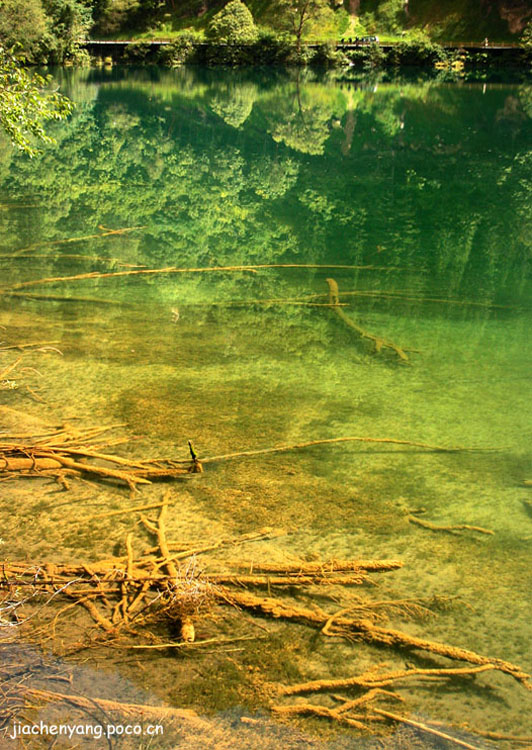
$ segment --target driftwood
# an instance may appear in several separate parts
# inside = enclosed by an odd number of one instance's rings
[[[470,531],[487,535],[494,535],[494,531],[492,530],[481,527],[464,524],[460,524],[448,526],[440,526],[416,517],[417,516],[409,516],[408,519],[410,523],[414,524],[433,531],[440,531],[452,534],[462,531]]]
[[[35,349],[38,351],[48,351],[52,350],[61,353],[58,349],[54,348],[56,344],[61,343],[58,341],[46,341],[42,342],[41,341],[37,342],[30,342],[21,344],[7,345],[0,346],[0,351],[4,351],[14,349],[20,350],[31,349]]]
[[[198,547],[173,555],[167,540],[165,522],[169,501],[168,494],[163,501],[157,523],[140,516],[145,527],[157,540],[157,557],[149,553],[135,560],[131,533],[126,538],[126,558],[103,560],[92,564],[68,565],[45,564],[36,566],[23,563],[4,564],[0,581],[0,590],[26,586],[32,595],[45,594],[52,598],[61,595],[87,610],[96,625],[113,639],[121,630],[133,635],[132,627],[146,626],[154,620],[166,620],[180,626],[182,644],[195,642],[195,619],[206,614],[216,604],[235,604],[231,587],[264,586],[269,590],[276,585],[293,587],[324,585],[359,585],[365,582],[371,573],[396,569],[402,564],[395,561],[326,561],[319,567],[315,563],[287,566],[286,571],[279,565],[277,576],[268,570],[246,575],[234,570],[223,573],[198,571],[194,557],[203,550]],[[282,532],[271,529],[264,529],[235,539],[232,543],[242,543],[275,536]],[[54,636],[58,616],[73,607],[69,605],[54,618],[50,632]],[[222,546],[221,542],[203,548],[208,550]],[[185,557],[189,562],[179,564]]]
[[[80,280],[116,277],[135,275],[150,275],[184,273],[227,272],[245,272],[256,273],[260,270],[273,269],[329,269],[352,270],[374,270],[378,271],[405,270],[398,267],[375,266],[371,265],[360,266],[354,265],[331,265],[309,264],[259,264],[253,265],[220,266],[181,268],[172,266],[158,269],[138,269],[110,272],[91,272],[62,277],[52,277],[32,280],[18,283],[0,290],[1,294],[7,294],[24,288],[46,284],[53,284]],[[71,240],[58,241],[55,243],[62,242],[79,241],[85,237]],[[22,252],[31,248],[26,248],[18,252]],[[102,234],[96,237],[106,236]]]
[[[22,357],[18,357],[16,360],[11,363],[6,367],[0,371],[0,381],[4,381],[5,378],[19,365],[22,360]]]
[[[98,228],[101,232],[94,234],[57,240],[46,241],[32,244],[16,251],[11,257],[21,256],[30,250],[40,247],[46,247],[80,242],[92,239],[98,239],[110,236],[115,236],[122,235],[137,230],[146,228],[143,226],[115,229],[109,229],[99,224]]]
[[[362,339],[366,339],[372,341],[374,346],[374,352],[378,353],[385,349],[393,351],[402,362],[408,362],[409,358],[406,352],[415,350],[399,346],[388,340],[369,332],[346,315],[340,304],[338,285],[333,278],[326,279],[329,286],[329,304],[331,309],[344,323],[348,327],[356,332]]]
[[[0,696],[0,719],[6,738],[19,739],[19,744],[25,747],[24,738],[26,734],[28,718],[24,713],[26,708],[40,708],[43,704],[50,703],[67,708],[70,722],[72,721],[72,708],[83,712],[104,729],[111,724],[117,715],[122,722],[126,718],[137,723],[144,722],[176,724],[192,732],[212,731],[211,725],[199,716],[194,710],[167,706],[130,703],[77,694],[72,684],[72,675],[64,673],[63,668],[56,663],[47,661],[32,650],[21,658],[20,643],[17,638],[7,638],[3,636],[0,642],[0,678],[2,682]],[[46,689],[49,682],[57,683],[59,681],[69,686],[58,692],[56,684],[52,689]],[[30,681],[35,678],[40,682],[39,687],[32,685]],[[111,749],[114,745],[109,739],[108,744]],[[53,740],[50,747],[56,745]]]
[[[352,571],[378,572],[394,570],[403,567],[403,562],[394,560],[342,560],[332,559],[332,560],[321,562],[302,562],[295,564],[270,564],[254,563],[250,568],[250,572],[271,574],[282,573],[296,577],[302,575],[329,575],[333,573]],[[248,564],[240,563],[236,563],[236,567],[248,567]]]
[[[226,563],[229,571],[201,571],[195,557],[203,551],[265,538],[280,533],[267,529],[211,544],[198,544],[174,554],[166,533],[166,516],[170,500],[166,495],[156,521],[141,516],[142,524],[158,544],[136,558],[133,534],[128,534],[125,541],[126,556],[87,564],[72,565],[5,563],[0,573],[0,592],[4,592],[5,608],[0,597],[0,615],[13,612],[22,623],[46,612],[52,599],[65,598],[68,603],[49,622],[32,631],[43,639],[55,637],[57,620],[75,607],[84,607],[111,646],[138,649],[184,649],[194,647],[195,629],[214,607],[229,605],[233,611],[241,609],[262,616],[301,623],[317,630],[325,637],[337,637],[442,657],[469,665],[431,669],[411,668],[385,672],[373,669],[359,676],[333,680],[321,680],[279,688],[279,696],[288,696],[302,693],[354,689],[364,693],[353,698],[340,697],[341,705],[335,708],[313,704],[272,707],[275,712],[286,716],[308,714],[333,720],[360,730],[369,730],[375,723],[388,721],[409,724],[438,737],[455,741],[451,736],[374,704],[381,700],[403,700],[389,689],[397,683],[418,680],[434,683],[465,676],[469,678],[495,670],[508,674],[530,690],[529,676],[519,667],[503,660],[480,655],[468,650],[411,636],[406,633],[376,625],[372,620],[372,605],[398,605],[402,602],[353,602],[346,608],[330,613],[315,605],[311,609],[277,596],[259,596],[248,587],[266,586],[269,594],[278,586],[290,585],[290,596],[303,586],[361,585],[374,575],[400,568],[401,562],[390,560],[337,560],[275,564]],[[35,690],[23,687],[18,693],[23,701],[58,700],[83,708],[93,700],[67,694]],[[165,715],[166,708],[132,706],[99,701],[101,709],[148,716]],[[170,642],[150,632],[150,623],[164,621],[180,628],[181,640]],[[222,646],[230,640],[241,640],[237,634],[234,639],[208,638],[195,641],[198,646]],[[22,614],[35,596],[46,597],[45,603],[22,619]],[[350,615],[350,611],[365,609],[365,617]],[[21,592],[27,593],[26,598],[12,603]],[[137,643],[143,633],[145,642]],[[462,747],[473,747],[459,741]],[[142,513],[143,508],[131,511]]]
[[[154,481],[163,480],[189,479],[202,471],[202,464],[192,452],[190,461],[154,460],[140,460],[129,459],[106,452],[102,449],[110,442],[97,443],[94,438],[111,429],[99,427],[83,431],[74,430],[71,428],[39,436],[30,441],[1,436],[3,440],[0,444],[0,474],[7,478],[26,477],[53,477],[57,480],[64,482],[66,476],[78,477],[83,476],[126,484],[134,491],[139,484],[149,484]]]
[[[347,715],[341,711],[342,707],[335,709],[331,709],[325,706],[313,704],[296,704],[298,705],[280,706],[273,706],[272,710],[278,714],[282,714],[286,716],[302,715],[305,716],[315,716],[334,720],[360,730],[369,730],[368,726],[357,718],[352,715]]]
[[[42,301],[51,301],[68,302],[99,305],[128,307],[131,303],[119,300],[90,297],[55,295],[40,294],[25,292],[20,292],[12,291],[8,293],[10,297],[16,297],[26,299],[32,299]]]
[[[415,292],[382,290],[357,290],[355,291],[345,291],[339,292],[339,299],[351,297],[388,299],[401,302],[430,303],[446,304],[487,308],[492,309],[520,309],[515,306],[497,304],[490,302],[483,302],[472,300],[462,300],[450,298],[433,298],[416,295]],[[323,294],[308,295],[308,299],[318,299],[328,296]]]
[[[532,735],[526,736],[513,735],[497,732],[475,729],[475,733],[490,740],[511,742],[511,743],[532,745]],[[465,724],[460,726],[467,731],[471,729]]]
[[[320,630],[324,635],[364,641],[371,644],[427,653],[475,665],[478,669],[468,670],[468,674],[496,670],[507,673],[530,690],[529,676],[519,667],[500,659],[487,657],[465,649],[412,636],[400,631],[375,625],[370,619],[346,616],[347,610],[331,614],[316,606],[312,610],[275,597],[261,597],[241,587],[247,585],[262,585],[275,586],[275,577],[266,573],[243,577],[238,574],[200,574],[189,568],[177,567],[165,541],[164,516],[159,515],[159,523],[149,527],[162,543],[160,558],[147,557],[133,561],[130,555],[126,566],[118,566],[114,560],[82,565],[29,565],[25,563],[3,564],[0,590],[26,585],[38,592],[64,592],[66,596],[76,599],[87,609],[97,624],[112,634],[128,623],[122,615],[120,623],[114,622],[97,607],[95,601],[108,606],[113,595],[123,602],[124,586],[127,591],[124,615],[139,608],[141,603],[146,610],[158,604],[166,616],[182,620],[184,611],[188,617],[200,614],[202,606],[215,603],[228,604],[265,616],[297,622]],[[397,679],[467,673],[459,671],[408,670],[404,672],[364,677],[364,686],[379,687]],[[321,575],[295,577],[290,571],[281,580],[283,586],[291,575],[291,585],[325,585],[338,582],[334,564],[324,562]],[[349,561],[348,568],[358,572],[343,583],[359,585],[368,577],[367,568],[379,570],[390,569],[386,563],[367,566],[367,561]],[[344,687],[358,685],[358,680],[354,679],[335,683],[308,683],[286,690],[286,694],[318,690],[324,687]]]
[[[123,588],[128,588],[127,601],[134,601],[136,608],[145,599],[147,608],[162,599],[167,611],[181,612],[191,607],[195,615],[204,601],[226,603],[266,616],[299,622],[320,630],[324,635],[363,640],[371,644],[424,652],[480,666],[486,666],[507,673],[530,689],[529,676],[517,666],[502,660],[483,656],[468,650],[408,635],[400,631],[375,625],[371,619],[347,616],[346,611],[331,614],[317,607],[310,609],[273,597],[261,597],[241,587],[247,585],[311,585],[332,583],[360,584],[374,571],[393,570],[401,565],[395,561],[332,561],[321,563],[290,565],[283,571],[280,565],[275,571],[271,565],[247,575],[236,573],[209,573],[199,576],[196,571],[177,566],[175,560],[183,557],[183,553],[173,556],[166,538],[165,515],[169,503],[166,499],[156,524],[144,519],[147,528],[158,540],[159,557],[147,556],[133,562],[130,541],[125,566],[113,560],[79,566],[42,565],[37,567],[19,563],[4,566],[4,581],[11,584],[24,582],[34,585],[36,579],[43,588],[64,586],[75,579],[78,590],[77,595],[84,598],[86,608],[93,609],[93,601],[87,606],[87,595],[95,588],[98,597],[103,589],[108,597],[114,590],[123,602]],[[69,585],[68,594],[73,596],[76,589]],[[155,599],[148,599],[153,591],[158,592]]]
[[[354,677],[338,679],[323,679],[287,686],[280,686],[279,695],[295,695],[305,693],[314,693],[329,692],[354,688],[366,689],[379,688],[390,686],[399,681],[423,680],[440,681],[444,679],[474,675],[484,672],[491,671],[496,668],[492,663],[474,667],[440,668],[427,669],[423,668],[408,668],[404,670],[397,670],[390,672],[383,672],[377,669],[372,669],[360,675]]]
[[[41,375],[34,367],[20,366],[27,351],[38,352],[43,353],[52,351],[62,355],[62,353],[55,345],[57,341],[50,342],[31,342],[23,344],[12,345],[3,343],[0,346],[0,353],[12,350],[17,350],[23,353],[8,365],[0,370],[0,390],[12,390],[17,389],[23,384],[23,380],[27,373]],[[40,402],[44,401],[28,384],[24,384],[26,389],[32,398]],[[11,378],[15,375],[18,380],[7,379],[8,374]]]
[[[112,711],[137,719],[177,719],[199,725],[205,724],[196,713],[190,709],[179,709],[170,707],[141,704],[132,704],[98,698],[87,698],[83,696],[29,688],[21,687],[21,693],[29,698],[40,701],[68,703],[80,708],[94,709],[95,705],[105,711]]]
[[[119,456],[108,451],[108,447],[125,441],[125,439],[102,439],[101,435],[118,425],[106,427],[97,427],[81,430],[68,426],[35,435],[11,435],[5,434],[0,436],[0,479],[11,479],[22,477],[53,477],[65,486],[67,477],[79,478],[84,476],[99,480],[115,482],[128,485],[131,491],[136,491],[139,485],[168,480],[188,480],[201,473],[206,464],[248,457],[294,451],[316,446],[356,442],[418,448],[430,452],[452,452],[486,450],[492,449],[442,446],[392,438],[381,438],[350,436],[309,441],[297,444],[243,451],[200,459],[189,440],[190,459],[163,458],[138,460]],[[0,377],[12,370],[20,361],[20,356]]]
[[[413,727],[432,736],[468,750],[480,750],[479,747],[427,724],[376,706],[375,702],[381,698],[390,700],[403,701],[402,697],[396,693],[377,687],[368,687],[371,683],[364,682],[362,675],[357,684],[368,688],[367,692],[353,699],[347,699],[342,696],[332,695],[336,700],[341,701],[337,707],[331,708],[320,704],[310,703],[300,703],[288,705],[273,705],[272,710],[277,714],[287,716],[312,716],[323,718],[363,730],[369,730],[371,723],[384,720]],[[424,670],[439,674],[443,678],[448,678],[457,673],[464,675],[475,675],[481,670],[473,668],[458,670]],[[502,735],[495,733],[475,732],[484,736],[501,739]],[[523,738],[507,736],[506,739],[520,742]],[[381,684],[390,684],[389,680]],[[446,671],[450,674],[445,675]]]
[[[229,601],[238,606],[267,616],[299,622],[321,630],[325,624],[333,618],[335,622],[327,634],[348,639],[361,640],[376,645],[429,653],[455,660],[478,665],[490,665],[494,668],[510,675],[528,689],[532,689],[530,682],[530,676],[517,666],[502,660],[483,656],[469,650],[412,636],[397,630],[385,628],[375,625],[368,619],[352,618],[341,616],[337,618],[317,607],[311,609],[289,604],[282,600],[269,597],[259,597],[247,591],[226,592]]]
[[[358,676],[341,679],[324,679],[288,686],[280,686],[277,693],[281,696],[288,696],[312,693],[329,693],[330,697],[340,702],[336,708],[331,708],[315,703],[302,703],[283,705],[275,705],[271,708],[276,713],[287,716],[302,715],[310,715],[365,729],[373,722],[381,720],[411,726],[423,732],[469,750],[479,750],[478,747],[427,724],[382,708],[374,704],[380,699],[404,700],[393,690],[397,682],[430,681],[431,685],[450,682],[457,679],[474,677],[481,673],[490,671],[496,668],[492,663],[480,666],[468,667],[431,669],[411,668],[386,672],[378,668],[373,668]],[[504,739],[515,742],[526,742],[529,738],[472,730],[468,726],[467,731],[492,739]],[[344,692],[353,690],[361,692],[358,696],[352,699],[337,694],[338,689]]]
[[[117,257],[100,256],[81,254],[61,253],[30,253],[23,251],[18,251],[14,254],[0,254],[1,259],[23,260],[28,259],[55,260],[60,259],[77,260],[93,262],[109,263],[128,268],[141,268],[146,267],[142,264],[136,264],[128,263]],[[96,235],[96,237],[108,236],[106,234]],[[76,237],[76,241],[80,240]],[[117,232],[113,232],[115,235]]]

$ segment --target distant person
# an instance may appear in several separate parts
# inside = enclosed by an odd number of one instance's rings
[[[488,47],[489,46],[489,42],[487,36],[484,40],[484,47]]]

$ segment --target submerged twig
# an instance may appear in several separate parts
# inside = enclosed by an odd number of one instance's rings
[[[413,720],[395,713],[378,708],[372,706],[370,710],[378,715],[383,716],[395,722],[411,726],[433,736],[443,739],[467,750],[480,750],[480,748],[450,735],[435,729],[421,722]]]
[[[92,272],[68,276],[37,279],[23,282],[1,289],[1,293],[6,294],[20,289],[43,284],[67,282],[85,279],[93,279],[139,275],[218,272],[248,272],[255,273],[259,270],[272,269],[304,268],[309,269],[320,269],[371,270],[400,270],[394,267],[342,265],[294,264],[258,264],[256,265],[244,265],[182,268],[176,267],[168,267],[156,269],[139,269],[110,272]]]
[[[452,534],[458,531],[471,531],[487,535],[494,535],[495,531],[486,528],[464,524],[445,526],[439,526],[427,521],[418,518],[414,516],[409,516],[408,518],[409,522],[433,531],[440,531],[450,533]]]
[[[307,441],[302,443],[238,452],[216,456],[207,457],[202,459],[203,464],[211,463],[243,457],[283,452],[297,450],[318,445],[336,444],[350,442],[359,442],[377,444],[402,445],[419,448],[432,452],[442,452],[451,453],[469,451],[473,451],[496,450],[492,448],[463,447],[459,446],[443,446],[423,443],[392,438],[379,438],[352,436],[344,436],[346,437],[328,438],[319,440]]]
[[[13,257],[17,255],[25,253],[30,250],[40,247],[45,247],[72,243],[94,239],[98,239],[109,236],[115,235],[121,235],[140,229],[144,229],[146,226],[140,226],[116,229],[115,230],[106,228],[99,224],[100,233],[57,240],[44,241],[27,246],[16,251]]]

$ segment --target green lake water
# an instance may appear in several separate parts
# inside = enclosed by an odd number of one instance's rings
[[[373,577],[379,584],[315,599],[326,610],[340,609],[356,594],[374,599],[422,599],[441,606],[425,620],[391,612],[387,626],[512,662],[531,672],[530,543],[532,539],[531,448],[530,261],[531,240],[532,86],[522,83],[366,78],[263,71],[125,69],[60,71],[58,84],[78,104],[70,121],[54,127],[57,143],[30,160],[0,140],[0,286],[16,286],[16,295],[0,296],[0,372],[22,353],[2,346],[42,342],[45,350],[27,350],[1,385],[2,433],[29,433],[40,424],[121,424],[114,434],[130,439],[115,449],[126,456],[187,458],[190,439],[201,457],[352,436],[484,449],[451,453],[398,444],[347,442],[206,464],[204,475],[187,484],[148,485],[132,500],[124,489],[72,481],[69,493],[42,479],[0,483],[1,558],[47,562],[93,561],[123,553],[126,534],[132,530],[139,550],[149,537],[132,515],[90,518],[110,510],[159,501],[169,485],[173,504],[167,530],[172,541],[202,544],[272,526],[288,533],[197,560],[212,570],[235,558],[253,563],[359,558],[402,560],[402,569]],[[279,729],[274,719],[264,718],[264,730],[235,728],[232,718],[267,710],[270,684],[355,675],[375,664],[433,666],[441,660],[325,638],[300,626],[262,621],[267,633],[244,620],[237,627],[226,617],[198,625],[198,639],[249,632],[262,637],[227,650],[135,656],[117,649],[93,651],[86,693],[125,700],[132,696],[195,709],[212,724],[214,736],[182,735],[177,747],[314,747],[446,747],[427,735],[403,728],[383,744],[312,721]],[[508,675],[491,673],[443,686],[398,685],[407,702],[396,711],[451,732],[467,721],[471,730],[529,734],[530,694]],[[386,343],[379,351],[329,308],[329,279],[337,281],[345,317]],[[492,530],[495,534],[438,532],[410,523],[411,511],[423,508],[420,519],[441,526],[466,524]],[[65,281],[63,277],[168,268],[193,269],[256,266],[248,270],[114,275]]]

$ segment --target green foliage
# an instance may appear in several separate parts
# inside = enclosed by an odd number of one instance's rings
[[[50,80],[36,74],[31,75],[27,70],[19,66],[14,58],[0,47],[0,124],[14,145],[32,157],[37,151],[33,144],[35,139],[43,142],[54,143],[53,137],[46,133],[45,126],[48,121],[65,119],[72,112],[72,103],[65,97],[58,93],[47,90]]]
[[[530,111],[531,92],[523,87],[490,90],[483,96],[480,88],[440,86],[432,80],[416,86],[403,81],[356,88],[335,85],[330,76],[318,83],[314,71],[274,72],[206,70],[189,67],[157,72],[130,71],[118,80],[101,75],[105,83],[82,83],[90,74],[80,69],[63,72],[62,87],[82,99],[73,117],[54,131],[60,147],[45,150],[32,161],[12,157],[7,166],[0,162],[0,176],[13,195],[37,195],[36,221],[30,224],[15,212],[3,212],[2,242],[8,251],[36,242],[94,233],[95,226],[144,226],[140,234],[117,239],[128,263],[140,265],[237,265],[243,262],[285,262],[303,252],[307,262],[326,263],[339,251],[345,263],[380,263],[428,270],[421,280],[433,277],[457,290],[466,278],[479,290],[493,267],[523,278],[528,249],[530,198],[525,111]],[[245,297],[242,277],[230,276],[224,282],[229,299]],[[260,296],[283,297],[282,291],[260,275]],[[108,239],[94,244],[94,255],[109,256]],[[63,275],[53,259],[40,276]],[[117,294],[135,294],[129,285],[116,286]],[[163,285],[155,279],[150,291],[156,296]],[[207,281],[187,280],[187,291]],[[322,277],[318,278],[314,291],[325,291]],[[183,279],[170,288],[181,295]],[[96,270],[89,260],[80,270]],[[306,275],[302,294],[309,292]]]
[[[524,49],[523,56],[525,64],[528,63],[532,66],[532,19],[526,26],[521,37],[521,44]]]
[[[212,18],[207,30],[207,37],[221,44],[250,44],[256,41],[258,37],[258,32],[251,13],[245,4],[239,0],[230,0],[230,2],[218,13]]]
[[[0,5],[0,43],[7,49],[18,45],[26,55],[30,55],[38,46],[49,30],[49,21],[40,0],[26,0],[22,2],[18,0],[1,0]]]
[[[527,23],[527,24],[521,36],[520,40],[522,45],[528,50],[532,50],[532,20]]]
[[[356,19],[347,11],[353,6],[349,0],[243,0],[257,25],[286,30],[296,39],[312,38],[321,41],[330,38],[339,39],[343,34],[354,35],[376,34],[397,37],[412,29],[425,29],[434,40],[481,40],[488,35],[490,40],[516,40],[519,32],[508,30],[508,20],[501,16],[502,0],[491,3],[466,0],[411,0],[407,11],[404,0],[359,0]],[[226,0],[79,0],[92,11],[95,26],[94,33],[100,35],[127,34],[130,39],[151,31],[159,38],[171,39],[177,31],[193,28],[204,33],[216,14],[223,13],[228,4]],[[525,22],[526,10],[523,5],[523,10],[517,9],[512,25],[512,30]],[[26,5],[19,0],[9,0],[14,4]]]
[[[42,62],[61,63],[67,59],[78,62],[85,57],[79,50],[79,41],[87,36],[91,21],[90,10],[79,0],[24,0],[3,0],[0,4],[0,41],[6,48],[16,45],[20,47],[28,60],[35,63]]]
[[[386,63],[388,59],[388,55],[379,44],[370,44],[370,45],[350,50],[348,58],[356,65],[360,66],[365,70],[369,71],[383,67]]]
[[[393,34],[398,34],[405,27],[407,19],[404,9],[404,0],[386,0],[379,4],[378,10],[376,16],[376,20],[379,32],[381,33],[385,32]]]
[[[330,17],[332,12],[328,0],[273,0],[272,7],[272,22],[276,27],[289,32],[293,35],[296,41],[297,52],[300,53],[302,41],[311,26],[326,22]]]
[[[250,65],[254,63],[250,45],[224,44],[217,44],[211,43],[205,51],[205,61],[209,66],[222,65],[227,66]]]
[[[47,62],[60,63],[68,59],[76,63],[89,61],[87,57],[79,48],[79,42],[87,37],[91,23],[91,17],[90,10],[79,0],[42,0],[49,22],[49,32],[43,43],[43,57]]]
[[[351,17],[345,8],[341,7],[336,12],[338,28],[338,35],[340,38],[347,34],[351,21]]]
[[[138,41],[130,45],[128,45],[124,53],[124,57],[127,62],[135,64],[143,64],[147,62],[147,59],[151,52],[151,44],[148,42]]]
[[[312,155],[320,155],[324,153],[326,143],[330,135],[331,129],[331,121],[334,115],[340,113],[341,107],[336,99],[334,89],[329,91],[324,87],[311,83],[304,82],[311,76],[306,75],[306,71],[297,71],[296,83],[289,88],[290,97],[287,91],[268,100],[268,106],[272,111],[268,118],[268,129],[274,141],[284,144],[295,151]]]
[[[257,88],[253,83],[245,83],[241,85],[232,87],[220,87],[210,104],[211,109],[223,119],[226,123],[235,128],[239,128],[248,118],[252,110],[255,101],[258,95]]]
[[[105,36],[110,36],[117,33],[122,29],[131,26],[140,8],[140,0],[107,0],[105,7],[101,9],[100,15],[96,19],[96,28],[99,33]]]
[[[282,159],[263,156],[253,163],[250,175],[250,183],[256,194],[266,200],[271,200],[279,198],[284,195],[296,184],[299,172],[299,164],[295,159],[287,158]]]
[[[203,51],[204,61],[211,65],[243,65],[250,66],[292,64],[294,55],[294,45],[289,38],[270,29],[261,28],[258,32],[258,39],[252,44],[234,44],[230,45],[222,44],[218,45],[210,43]]]
[[[515,21],[519,15],[525,16],[527,3],[521,3],[519,8],[517,3],[511,3],[506,0],[498,0],[494,2],[472,2],[468,0],[411,0],[409,4],[409,26],[414,26],[420,29],[426,29],[432,38],[439,42],[452,41],[482,41],[486,36],[491,40],[507,41],[516,40],[517,35],[509,30],[508,17],[511,13],[505,14],[504,10],[509,7],[515,6]]]
[[[444,49],[438,44],[430,40],[428,36],[420,32],[410,35],[395,45],[390,54],[390,60],[393,64],[400,65],[431,65],[435,63],[446,59],[446,54]]]
[[[286,62],[291,52],[291,43],[287,37],[271,29],[260,27],[258,37],[254,47],[257,64],[268,65],[282,64]]]
[[[347,65],[349,61],[346,55],[341,51],[336,48],[336,44],[333,42],[325,42],[317,47],[312,58],[312,64],[327,67],[339,67],[343,65]]]
[[[188,31],[182,31],[179,35],[170,45],[161,48],[158,61],[162,64],[168,67],[176,67],[191,61],[194,57],[196,50],[196,45],[202,41],[202,36],[198,32]]]

